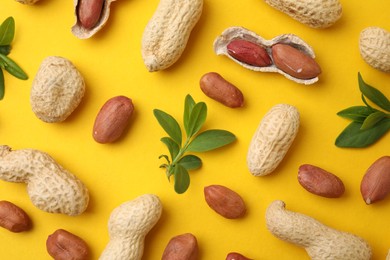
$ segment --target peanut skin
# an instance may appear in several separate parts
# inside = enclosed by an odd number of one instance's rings
[[[259,45],[249,41],[240,39],[237,39],[230,42],[227,46],[227,51],[229,55],[238,60],[244,63],[255,66],[264,67],[270,66],[273,63],[265,48]]]
[[[52,234],[48,236],[46,243],[46,247],[48,252],[50,256],[57,260],[84,260],[88,259],[89,255],[89,251],[88,246],[84,240],[77,236],[67,231],[62,229],[58,229]]]
[[[103,105],[98,114],[95,120],[93,128],[93,137],[96,142],[103,143],[111,143],[117,141],[123,134],[127,126],[132,115],[134,110],[134,106],[131,99],[127,97],[123,96],[117,96],[110,99]]]
[[[375,161],[367,170],[362,180],[360,190],[361,188],[361,193],[366,204],[371,204],[378,201],[383,200],[390,192],[390,156],[383,156]]]
[[[279,43],[272,46],[272,56],[274,63],[279,69],[292,76],[299,79],[309,79],[317,77],[321,73],[321,69],[314,59],[307,55],[303,52],[297,49],[292,46],[285,44],[281,44]]]
[[[179,235],[172,238],[168,243],[164,251],[162,256],[162,260],[196,260],[198,257],[198,246],[196,237],[190,233],[186,233],[186,234]]]
[[[203,75],[200,80],[200,87],[203,92],[209,97],[219,102],[228,107],[233,108],[242,107],[244,104],[244,98],[242,92],[235,86],[229,82],[224,79],[221,75],[215,72],[210,72]]]
[[[0,201],[0,226],[5,228],[12,232],[16,233],[26,231],[30,229],[31,227],[31,221],[29,217],[25,212],[24,210],[12,203],[8,201]]]
[[[209,207],[222,216],[228,219],[235,219],[243,217],[246,213],[246,207],[245,203],[239,194],[232,190],[224,186],[220,185],[211,185],[204,188],[204,194],[206,202],[209,206]]]
[[[226,260],[252,260],[248,258],[239,253],[235,252],[232,252],[228,254],[226,258]]]
[[[94,27],[96,25],[100,18],[104,3],[104,0],[79,0],[78,5],[78,13],[77,15],[80,22],[82,26],[86,29],[90,29]]]
[[[299,166],[298,175],[298,180],[301,185],[308,191],[314,194],[325,197],[330,198],[337,198],[343,195],[345,190],[344,184],[339,177],[316,166],[307,164]]]

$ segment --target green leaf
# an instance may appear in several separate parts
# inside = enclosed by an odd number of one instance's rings
[[[6,45],[4,46],[0,46],[0,53],[4,55],[8,55],[9,54],[11,50],[11,46],[10,45]]]
[[[162,137],[161,140],[167,147],[170,153],[171,157],[171,158],[175,158],[179,152],[180,148],[178,144],[171,138],[167,137]],[[169,160],[168,161],[169,163]]]
[[[206,119],[207,115],[207,107],[205,103],[203,102],[199,102],[193,107],[191,112],[186,130],[187,138],[191,138],[193,136],[200,130],[204,123]]]
[[[366,118],[363,123],[361,127],[361,131],[362,130],[368,129],[374,126],[383,119],[387,117],[387,116],[384,112],[380,111],[376,111],[378,112],[375,112],[366,117]]]
[[[200,158],[194,155],[187,155],[183,157],[178,161],[178,165],[179,164],[185,168],[185,169],[190,170],[194,170],[200,168],[202,164],[202,162]]]
[[[169,157],[166,155],[163,154],[158,157],[159,159],[164,158],[165,158],[169,165],[170,162]]]
[[[10,73],[12,75],[18,78],[23,80],[27,80],[28,78],[27,74],[11,59],[7,56],[4,55],[0,53],[0,58],[3,62],[4,66],[4,69]]]
[[[15,27],[15,22],[13,17],[8,17],[0,26],[0,44],[1,46],[6,45],[10,45],[14,37]]]
[[[175,142],[180,146],[181,146],[182,139],[182,135],[180,127],[176,120],[170,115],[166,113],[163,111],[156,109],[153,110],[154,115],[158,121],[161,126],[165,131],[173,140]]]
[[[352,106],[337,113],[337,115],[338,115],[344,118],[350,119],[354,121],[361,122],[363,122],[367,116],[368,116],[372,113],[377,111],[379,111],[365,106]]]
[[[383,93],[382,93],[377,89],[365,83],[360,73],[358,73],[358,76],[359,88],[363,95],[366,97],[378,106],[385,110],[390,112],[390,102]]]
[[[344,147],[359,148],[366,147],[374,143],[387,132],[390,128],[390,119],[385,119],[373,127],[368,129],[363,130],[361,129],[362,123],[357,122],[353,122],[348,125],[337,138],[335,144],[339,147]]]
[[[188,94],[185,98],[184,110],[183,119],[184,128],[185,128],[188,137],[188,130],[187,132],[188,126],[190,119],[191,112],[196,103],[195,102],[193,98]]]
[[[235,135],[234,135],[228,131],[224,130],[218,130],[212,129],[214,130],[207,130],[201,133],[192,140],[187,149],[188,151],[197,152],[203,152],[213,150],[231,143],[236,140],[236,139]]]
[[[4,98],[5,90],[4,77],[2,69],[0,69],[0,100],[2,100]]]
[[[182,166],[179,164],[174,167],[174,180],[175,178],[174,188],[176,193],[181,194],[185,192],[188,188],[190,184],[190,179],[188,171]]]

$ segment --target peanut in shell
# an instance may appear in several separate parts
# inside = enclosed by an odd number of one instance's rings
[[[341,3],[337,0],[265,0],[265,2],[274,8],[288,15],[297,21],[310,27],[315,28],[326,28],[331,26],[337,22],[341,18],[342,14],[342,8]]]
[[[359,41],[359,48],[361,56],[365,62],[374,68],[386,73],[390,73],[390,32],[384,29],[379,27],[372,26],[366,28],[361,31]]]
[[[298,36],[293,34],[285,34],[279,35],[269,40],[266,39],[252,31],[243,27],[236,27],[238,26],[225,29],[215,40],[213,45],[214,51],[217,55],[224,55],[236,63],[247,69],[258,72],[275,72],[284,76],[288,79],[300,84],[311,85],[319,80],[318,74],[322,71],[321,70],[314,60],[315,56],[314,51],[311,46]],[[305,60],[310,60],[310,65],[309,69],[311,77],[301,77],[296,74],[290,74],[281,68],[273,61],[272,52],[272,46],[277,44],[283,44],[294,48],[294,52],[290,54],[290,59],[293,60],[297,57],[297,52],[300,53],[299,57],[305,57]],[[262,60],[256,64],[251,63],[255,59],[250,55],[259,55],[261,52]],[[237,49],[241,49],[243,55],[237,56],[231,54],[232,48],[238,53]],[[234,49],[231,44],[243,40],[249,42],[249,44],[241,45],[233,44]],[[267,58],[262,51],[260,51],[259,47],[265,50],[271,59],[271,63],[268,63]],[[244,55],[244,49],[251,45],[257,45],[254,52],[253,50],[246,50]],[[312,67],[314,63],[316,67]],[[296,68],[294,69],[298,70],[301,68]]]

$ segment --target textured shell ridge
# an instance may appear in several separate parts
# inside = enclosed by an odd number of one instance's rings
[[[261,176],[266,175],[274,171],[283,159],[297,133],[299,125],[299,114],[295,107],[285,104],[278,104],[273,107],[266,114],[260,123],[251,141],[247,156],[247,161],[248,167],[251,173],[256,176]]]
[[[27,192],[33,204],[42,210],[52,213],[63,213],[69,215],[78,215],[85,211],[88,205],[89,199],[88,191],[82,182],[56,162],[51,156],[44,152],[32,149],[23,149],[9,152],[6,156],[0,159],[0,177],[6,181],[21,182],[27,183]],[[8,165],[7,170],[1,165]]]
[[[276,200],[269,205],[266,211],[266,225],[269,231],[275,236],[282,240],[304,247],[310,257],[317,260],[324,259],[355,260],[367,260],[371,258],[371,249],[368,243],[363,239],[353,234],[344,231],[340,231],[332,228],[311,217],[298,212],[286,210],[284,201]]]
[[[114,210],[110,217],[109,224],[109,229],[111,234],[115,234],[119,233],[128,232],[130,230],[139,232],[141,230],[145,232],[151,227],[149,226],[151,221],[154,222],[158,220],[161,214],[161,204],[157,196],[148,194],[138,197],[131,201],[122,204]],[[120,232],[121,229],[124,232]]]
[[[203,0],[188,0],[184,1],[170,0],[161,0],[156,11],[146,26],[142,39],[142,54],[146,67],[151,71],[155,71],[165,69],[169,67],[179,59],[186,46],[192,30],[201,16],[203,4]]]
[[[141,260],[143,253],[145,236],[150,231],[160,218],[162,211],[162,205],[160,200],[155,194],[144,194],[130,201],[124,202],[113,210],[108,221],[108,227],[110,240],[99,259],[102,260],[120,260],[124,259]]]
[[[278,10],[285,13],[294,19],[313,28],[326,28],[334,24],[338,20],[339,20],[342,14],[342,6],[338,0],[295,0],[297,1],[289,0],[265,0],[266,3]]]
[[[85,91],[85,82],[75,66],[67,59],[57,56],[50,56],[43,60],[33,81],[30,96],[30,101],[33,112],[35,113],[37,117],[46,122],[60,122],[64,120],[76,109],[84,95]]]
[[[384,29],[376,26],[366,27],[360,34],[359,45],[360,52],[363,59],[370,65],[375,68],[387,73],[390,72],[390,33]]]

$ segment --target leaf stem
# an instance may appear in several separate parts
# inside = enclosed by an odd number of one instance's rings
[[[171,165],[175,165],[182,157],[186,151],[188,146],[189,145],[191,141],[190,142],[190,138],[187,138],[184,144],[180,149],[178,153],[175,158],[172,158],[173,160],[171,164]]]

